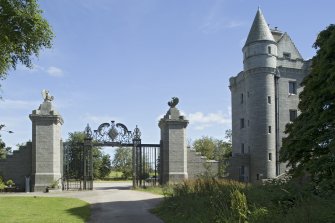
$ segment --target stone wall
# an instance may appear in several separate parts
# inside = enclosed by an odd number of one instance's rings
[[[22,191],[26,190],[25,189],[25,177],[27,176],[31,176],[32,170],[32,144],[33,143],[29,142],[24,146],[20,146],[19,150],[15,150],[12,155],[8,155],[6,159],[0,160],[0,176],[2,176],[3,177],[5,182],[10,179],[13,180],[16,185]]]
[[[195,179],[206,174],[211,174],[209,175],[215,176],[218,174],[219,162],[214,160],[208,160],[206,156],[202,156],[200,152],[195,152],[197,151],[193,150],[188,149],[187,158],[187,165],[188,179]]]

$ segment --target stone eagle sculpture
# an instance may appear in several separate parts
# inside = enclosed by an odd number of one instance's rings
[[[51,101],[55,98],[54,97],[50,95],[48,90],[43,89],[41,93],[44,100],[45,101]]]
[[[172,108],[176,107],[176,106],[179,102],[179,98],[177,97],[172,97],[172,100],[168,102],[168,105]]]

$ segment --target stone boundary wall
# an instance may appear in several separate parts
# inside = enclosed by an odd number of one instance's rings
[[[195,150],[190,150],[188,147],[187,156],[187,163],[188,179],[195,179],[205,174],[207,173],[205,172],[210,172],[211,175],[215,176],[218,174],[219,166],[219,161],[212,160],[208,160],[206,156],[202,156],[200,152],[196,152]]]
[[[13,180],[16,186],[19,187],[19,190],[24,191],[25,189],[25,179],[26,175],[31,177],[32,167],[32,144],[33,143],[29,142],[24,146],[20,146],[18,150],[14,150],[12,155],[8,155],[6,159],[1,159],[0,162],[0,176],[2,176],[5,183],[9,179]]]

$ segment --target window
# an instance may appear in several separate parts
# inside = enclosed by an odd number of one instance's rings
[[[241,171],[241,176],[244,176],[245,172],[245,167],[243,166],[242,165],[240,169]]]
[[[284,59],[291,59],[291,54],[286,52],[284,52],[283,55]]]
[[[290,122],[293,122],[297,117],[297,110],[292,110],[294,109],[290,110],[289,109]]]
[[[241,104],[243,104],[244,98],[243,92],[241,95]]]
[[[297,94],[296,82],[290,81],[289,84],[289,94]]]
[[[269,153],[268,156],[268,160],[271,161],[272,161],[272,153]]]
[[[256,176],[256,180],[260,180],[260,174],[257,174]]]
[[[244,143],[241,143],[241,154],[244,154],[245,152],[244,147]]]
[[[271,104],[271,96],[268,96],[267,98],[268,104]]]
[[[271,131],[271,126],[268,126],[268,132],[270,135]]]
[[[241,129],[244,128],[244,118],[240,119],[240,127]]]
[[[271,54],[271,48],[272,47],[268,46],[268,54]]]
[[[249,99],[250,95],[249,90],[247,93],[247,96]]]

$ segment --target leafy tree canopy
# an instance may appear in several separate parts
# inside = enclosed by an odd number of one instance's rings
[[[199,139],[195,140],[193,144],[193,148],[198,152],[210,159],[219,161],[219,165],[218,176],[223,178],[226,174],[227,163],[227,159],[231,156],[232,151],[231,138],[231,130],[227,130],[226,132],[226,136],[225,137],[228,141],[221,140],[206,136]]]
[[[122,172],[124,178],[130,178],[132,175],[132,148],[120,147],[118,148],[117,148],[115,153],[114,158],[112,162],[112,166],[114,170]]]
[[[11,68],[15,69],[18,62],[20,62],[24,65],[30,68],[32,67],[31,56],[39,56],[39,51],[43,48],[50,48],[52,45],[52,40],[54,35],[49,24],[42,16],[42,10],[40,10],[37,0],[0,0],[0,75],[0,79],[4,79],[9,69]]]
[[[109,173],[111,168],[110,165],[110,160],[108,163],[108,159],[110,159],[109,155],[105,154],[103,154],[100,147],[93,147],[92,153],[93,159],[93,175],[94,179],[106,177]],[[72,132],[74,133],[69,133],[69,138],[67,141],[69,150],[70,149],[71,150],[70,155],[70,161],[75,162],[80,159],[78,150],[82,149],[83,148],[77,145],[85,143],[84,142],[85,136],[85,132]],[[72,169],[74,170],[69,170],[75,172],[76,170]]]
[[[335,91],[335,25],[331,25],[324,30],[320,32],[314,45],[317,50],[316,54],[312,59],[311,74],[306,77],[302,83],[304,89],[300,96],[299,108],[301,113],[292,124],[287,125],[286,132],[289,135],[283,139],[283,145],[280,153],[282,162],[287,162],[291,172],[295,175],[301,175],[307,172],[311,177],[313,181],[319,188],[335,190]]]

